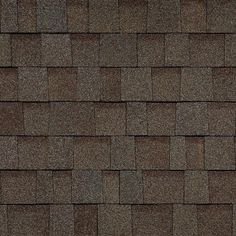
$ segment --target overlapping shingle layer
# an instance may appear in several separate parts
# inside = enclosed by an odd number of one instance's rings
[[[236,236],[236,46],[236,0],[36,0],[0,0],[0,202],[0,236],[7,236],[153,236]]]

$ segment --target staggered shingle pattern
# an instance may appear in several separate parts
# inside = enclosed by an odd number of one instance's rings
[[[236,236],[236,0],[0,0],[0,211],[0,236],[195,236]]]

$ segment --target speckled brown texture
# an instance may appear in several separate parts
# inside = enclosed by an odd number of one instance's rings
[[[236,236],[236,231],[236,0],[0,0],[0,236]]]

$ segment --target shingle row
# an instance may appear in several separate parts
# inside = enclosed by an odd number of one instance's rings
[[[190,101],[236,101],[236,68],[176,68],[172,67],[164,68],[101,68],[97,67],[89,68],[74,68],[70,67],[64,68],[57,68],[21,67],[19,68],[0,68],[0,101],[103,101],[107,102],[130,101],[159,101],[163,102]]]
[[[118,103],[69,102],[33,103],[29,102],[25,103],[17,102],[0,102],[0,135],[83,135],[88,136],[133,135],[167,136],[182,135],[198,136],[200,135],[223,136],[235,135],[235,112],[236,108],[235,103],[218,103],[196,102],[168,103],[150,103],[140,102]]]
[[[134,170],[120,171],[104,171],[89,170],[55,171],[18,171],[1,171],[1,196],[0,200],[1,204],[47,204],[49,203],[62,204],[76,203],[85,204],[116,203],[125,204],[165,204],[169,203],[206,204],[223,204],[236,203],[236,171],[173,171],[156,170],[148,171],[147,170],[141,171]]]
[[[168,236],[177,235],[232,235],[236,232],[234,227],[236,207],[231,205],[187,205],[177,204],[173,205],[169,204],[161,205],[119,205],[113,204],[105,205],[101,205],[18,205],[0,206],[0,231],[2,236],[19,234],[26,235],[39,235],[44,236],[49,235],[68,235],[73,236],[96,235],[121,235],[128,236],[133,234],[142,236],[147,235],[164,235]]]
[[[99,1],[93,0],[12,0],[1,0],[1,32],[236,32],[235,5],[235,1],[200,0],[202,1],[185,0],[181,1],[177,0],[140,0],[136,1],[124,0],[101,0]]]
[[[135,170],[133,169],[143,170],[235,170],[235,137],[185,137],[181,136],[175,137],[136,137],[130,136],[98,137],[44,137],[40,136],[34,137],[6,137],[0,137],[0,169],[70,169],[93,170]]]
[[[106,67],[153,67],[170,66],[212,67],[235,66],[236,52],[235,50],[236,38],[235,34],[44,34],[43,34],[0,34],[0,40],[1,52],[0,66],[31,66],[64,67],[72,66],[93,67],[99,66]]]

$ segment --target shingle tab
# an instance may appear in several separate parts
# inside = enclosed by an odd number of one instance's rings
[[[120,28],[122,32],[134,33],[135,32],[146,32],[147,16],[147,11],[148,1],[146,0],[123,0],[119,1],[120,24]]]
[[[226,34],[225,37],[225,65],[228,66],[236,66],[236,35],[234,34]]]
[[[132,206],[133,222],[133,231],[134,235],[138,235],[142,236],[147,235],[155,235],[159,236],[163,235],[170,236],[172,235],[172,206],[168,204],[164,204],[166,205],[136,205]]]
[[[101,34],[100,39],[100,66],[109,67],[131,66],[136,66],[137,64],[136,43],[137,39],[136,35],[132,34]]]
[[[106,203],[119,203],[120,201],[120,180],[120,172],[118,171],[104,171],[102,172],[103,178],[103,202]]]
[[[89,28],[90,32],[118,32],[119,30],[119,15],[118,4],[118,0],[99,0],[101,1],[93,0],[89,0]]]
[[[1,34],[0,37],[0,45],[1,49],[0,54],[0,66],[10,66],[11,64],[11,46],[10,35],[6,34]]]
[[[126,107],[124,103],[101,103],[96,105],[95,109],[96,129],[96,134],[99,135],[125,135],[126,125]]]
[[[181,79],[181,100],[186,101],[209,101],[213,100],[213,87],[212,70],[209,68],[184,68],[183,70],[182,68]]]
[[[164,48],[165,40],[164,35],[160,34],[139,34],[138,37],[138,65],[141,66],[163,66],[164,64]]]
[[[169,67],[171,68],[152,68],[152,84],[153,100],[156,101],[176,101],[180,100],[180,94],[181,74],[181,69],[177,68],[173,68]]]
[[[67,8],[68,26],[68,31],[71,32],[88,32],[89,25],[88,18],[89,18],[88,14],[88,8],[89,0],[67,0]]]
[[[15,68],[0,68],[0,100],[3,101],[16,101],[18,97],[18,86],[17,69]]]
[[[206,20],[207,16],[206,1],[208,0],[197,0],[199,1],[191,0],[182,0],[181,3],[181,21],[182,31],[185,32],[206,32]]]
[[[176,134],[179,135],[203,135],[208,134],[208,123],[207,108],[207,104],[205,103],[178,103],[176,108],[177,112],[176,117]]]
[[[209,66],[213,67],[222,66],[224,65],[224,35],[222,34],[192,34],[189,36],[190,40],[190,65],[199,67],[204,66]]]
[[[37,27],[40,32],[63,32],[67,30],[67,26],[66,5],[66,0],[38,0],[37,3]]]
[[[97,66],[99,62],[99,35],[97,34],[73,34],[71,38],[72,49],[73,65],[76,66]]]
[[[80,170],[79,171],[75,170],[72,173],[72,202],[75,203],[102,203],[102,175],[101,171]]]
[[[41,64],[41,35],[35,34],[13,34],[11,37],[12,57],[12,65],[15,66],[40,66]]]
[[[169,32],[180,32],[181,30],[180,17],[180,1],[178,0],[167,0],[169,1],[163,0],[158,0],[160,1],[153,0],[149,0],[148,9],[148,21],[147,28],[148,32],[162,32],[160,33]]]
[[[145,171],[144,174],[143,178],[144,190],[144,203],[150,204],[165,203],[182,203],[183,201],[184,193],[183,195],[184,185],[184,172],[182,171]]]
[[[136,161],[137,169],[169,169],[169,138],[165,137],[161,138],[162,137],[137,137],[135,140],[135,149]]]
[[[49,233],[49,206],[45,205],[11,205],[9,206],[8,207],[8,231],[10,235],[36,235],[47,236]]]
[[[1,187],[2,203],[7,204],[32,204],[36,203],[36,172],[34,171],[1,171]]]
[[[48,68],[47,72],[48,76],[48,85],[49,92],[48,90],[50,102],[51,101],[76,101],[77,96],[77,69],[75,68]]]
[[[106,169],[110,167],[110,139],[106,137],[79,137],[75,139],[74,158],[74,168],[77,169]]]
[[[48,99],[48,85],[47,72],[46,68],[42,68],[34,67],[36,68],[30,67],[23,67],[18,69],[19,79],[19,100],[22,101],[47,101]]]
[[[106,236],[113,235],[122,235],[126,236],[131,235],[131,207],[128,205],[114,205],[110,204],[108,205],[99,205],[98,208],[98,235],[102,235]]]
[[[152,96],[152,88],[151,73],[151,69],[149,68],[125,68],[121,70],[121,99],[124,101],[146,101],[151,100]]]
[[[42,34],[42,65],[45,66],[50,66],[54,67],[63,66],[67,66],[67,67],[72,65],[71,43],[70,39],[70,35],[66,34]]]

